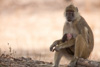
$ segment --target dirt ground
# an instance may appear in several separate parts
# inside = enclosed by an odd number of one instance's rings
[[[36,60],[29,58],[20,57],[18,58],[14,58],[8,55],[2,54],[0,57],[0,67],[53,67],[53,66],[52,62],[47,62]],[[60,67],[66,67],[64,65],[60,65]]]

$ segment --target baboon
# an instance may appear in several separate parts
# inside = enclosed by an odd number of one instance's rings
[[[52,45],[50,47],[50,51],[55,51],[54,62],[54,67],[58,67],[59,65],[60,60],[62,56],[64,56],[68,59],[71,59],[71,61],[69,65],[69,66],[74,67],[75,67],[76,63],[79,58],[83,58],[85,59],[89,57],[93,49],[94,45],[94,40],[93,33],[91,29],[83,17],[79,14],[78,9],[79,8],[75,7],[72,3],[71,5],[67,6],[65,12],[66,21],[63,28],[63,37],[61,39],[54,41]]]

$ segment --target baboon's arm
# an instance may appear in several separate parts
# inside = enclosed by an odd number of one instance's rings
[[[67,48],[73,46],[75,43],[75,39],[73,37],[71,40],[65,41],[64,43],[60,43],[57,47],[56,45],[54,50],[59,51],[61,49]]]

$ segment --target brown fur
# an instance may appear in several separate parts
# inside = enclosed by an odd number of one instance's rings
[[[74,67],[78,58],[87,58],[89,57],[91,52],[92,52],[94,45],[94,39],[93,34],[91,29],[88,25],[84,18],[78,13],[78,9],[72,5],[71,5],[67,7],[65,13],[67,10],[71,10],[74,11],[75,16],[74,21],[70,22],[66,21],[66,23],[64,25],[63,32],[63,36],[68,33],[71,33],[73,36],[73,38],[67,41],[63,42],[62,39],[58,40],[57,40],[51,45],[50,49],[51,51],[55,50],[57,52],[55,52],[54,67],[58,67],[60,60],[63,54],[66,58],[70,59],[67,57],[71,55],[73,56],[71,58],[72,60],[70,64],[71,67]],[[54,49],[52,48],[55,47]],[[58,43],[58,47],[57,45]]]

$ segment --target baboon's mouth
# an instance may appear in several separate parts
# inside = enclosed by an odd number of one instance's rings
[[[68,21],[73,21],[70,19],[68,19]]]

